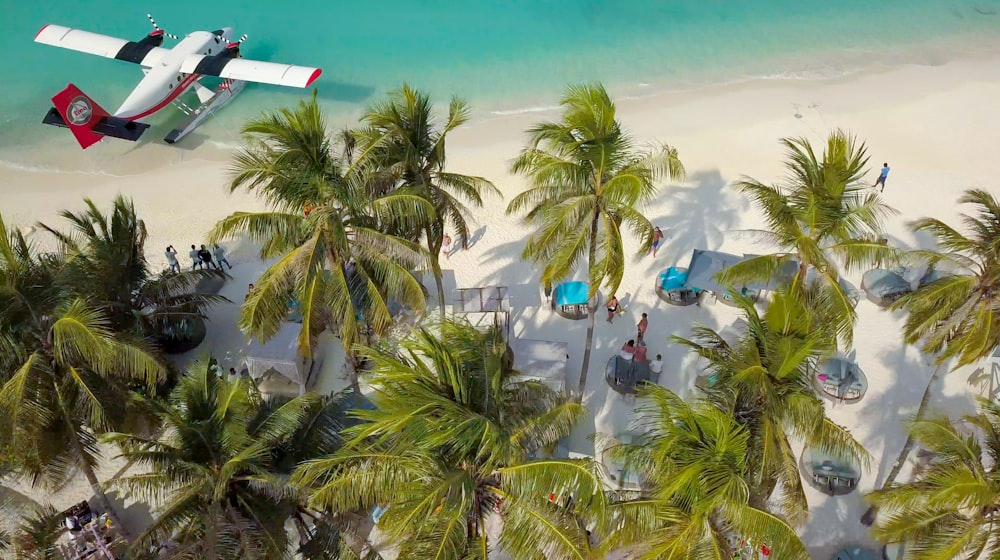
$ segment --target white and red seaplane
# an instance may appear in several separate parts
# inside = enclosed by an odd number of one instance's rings
[[[137,42],[57,25],[46,25],[34,36],[36,42],[141,65],[145,76],[114,114],[109,114],[72,83],[52,98],[53,106],[42,123],[69,128],[84,149],[108,136],[134,141],[150,126],[138,120],[153,114],[172,103],[187,115],[186,119],[170,132],[164,141],[174,143],[196,128],[205,118],[224,105],[243,89],[247,81],[306,88],[321,75],[321,69],[245,59],[240,56],[240,47],[247,35],[234,42],[232,29],[224,28],[213,31],[195,31],[182,38],[171,49],[162,47],[165,38],[179,39],[159,28],[147,13],[154,30]],[[192,86],[201,103],[193,108],[181,103],[177,98]],[[198,82],[204,76],[220,77],[222,81],[213,91]]]

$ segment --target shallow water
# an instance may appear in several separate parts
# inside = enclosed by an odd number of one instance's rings
[[[248,57],[323,67],[324,75],[315,83],[334,120],[348,123],[367,100],[405,81],[428,90],[438,99],[455,94],[470,100],[479,114],[508,114],[556,104],[561,87],[570,82],[602,80],[618,95],[645,95],[659,91],[763,77],[811,78],[833,76],[873,66],[905,62],[928,63],[987,49],[1000,41],[1000,0],[841,0],[837,2],[804,2],[800,0],[462,0],[300,1],[246,0],[240,3],[183,1],[138,3],[111,0],[28,2],[2,1],[0,28],[4,85],[0,101],[1,147],[34,142],[72,143],[70,134],[38,124],[55,92],[72,81],[107,108],[115,108],[142,75],[131,65],[32,43],[33,34],[47,22],[138,40],[151,29],[144,15],[148,9],[166,30],[181,35],[191,30],[230,26],[249,35],[243,54]],[[249,89],[210,126],[235,130],[243,119],[263,109],[293,102],[304,92],[266,85]],[[150,134],[161,137],[180,114],[173,108],[156,117]]]

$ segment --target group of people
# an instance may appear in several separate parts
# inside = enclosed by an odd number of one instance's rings
[[[214,244],[210,252],[203,243],[199,248],[192,244],[189,256],[192,262],[192,270],[205,269],[212,269],[223,270],[223,265],[227,266],[230,270],[233,268],[231,264],[228,260],[224,249],[217,244]],[[177,256],[178,252],[172,245],[168,245],[165,254],[171,272],[180,272],[180,265]]]
[[[646,313],[642,313],[641,319],[637,324],[637,338],[628,340],[619,351],[619,355],[623,360],[646,363],[648,350],[645,340],[645,335],[648,325],[648,317]],[[663,362],[661,354],[657,354],[655,359],[649,362],[649,368],[651,372],[657,376],[661,373]],[[624,381],[620,378],[616,378],[616,384],[621,385]]]

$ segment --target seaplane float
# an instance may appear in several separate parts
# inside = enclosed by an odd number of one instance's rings
[[[144,77],[114,113],[110,114],[72,83],[52,98],[53,106],[43,118],[43,124],[69,128],[82,148],[86,148],[107,137],[136,141],[150,126],[139,121],[170,105],[178,107],[187,117],[164,138],[167,143],[175,143],[191,132],[209,116],[233,99],[245,86],[248,81],[302,88],[308,87],[321,75],[321,69],[241,58],[240,46],[248,38],[246,34],[234,41],[233,29],[227,27],[213,31],[194,31],[182,38],[167,33],[147,14],[154,29],[137,42],[52,24],[42,27],[35,36],[35,42],[136,64],[142,68]],[[196,107],[191,107],[179,101],[179,96],[191,87],[201,103]],[[205,76],[222,78],[213,91],[198,82]],[[178,41],[171,49],[162,46],[166,37]]]

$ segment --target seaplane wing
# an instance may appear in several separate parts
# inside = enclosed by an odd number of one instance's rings
[[[279,63],[265,62],[242,58],[228,58],[221,56],[208,56],[200,54],[196,54],[187,56],[181,66],[181,72],[189,74],[195,74],[277,85],[306,88],[322,73],[319,68],[298,66]]]
[[[157,46],[146,40],[137,42],[57,25],[50,24],[42,28],[36,35],[34,40],[40,43],[113,59],[121,60],[138,64],[145,67],[153,67],[171,50]]]

